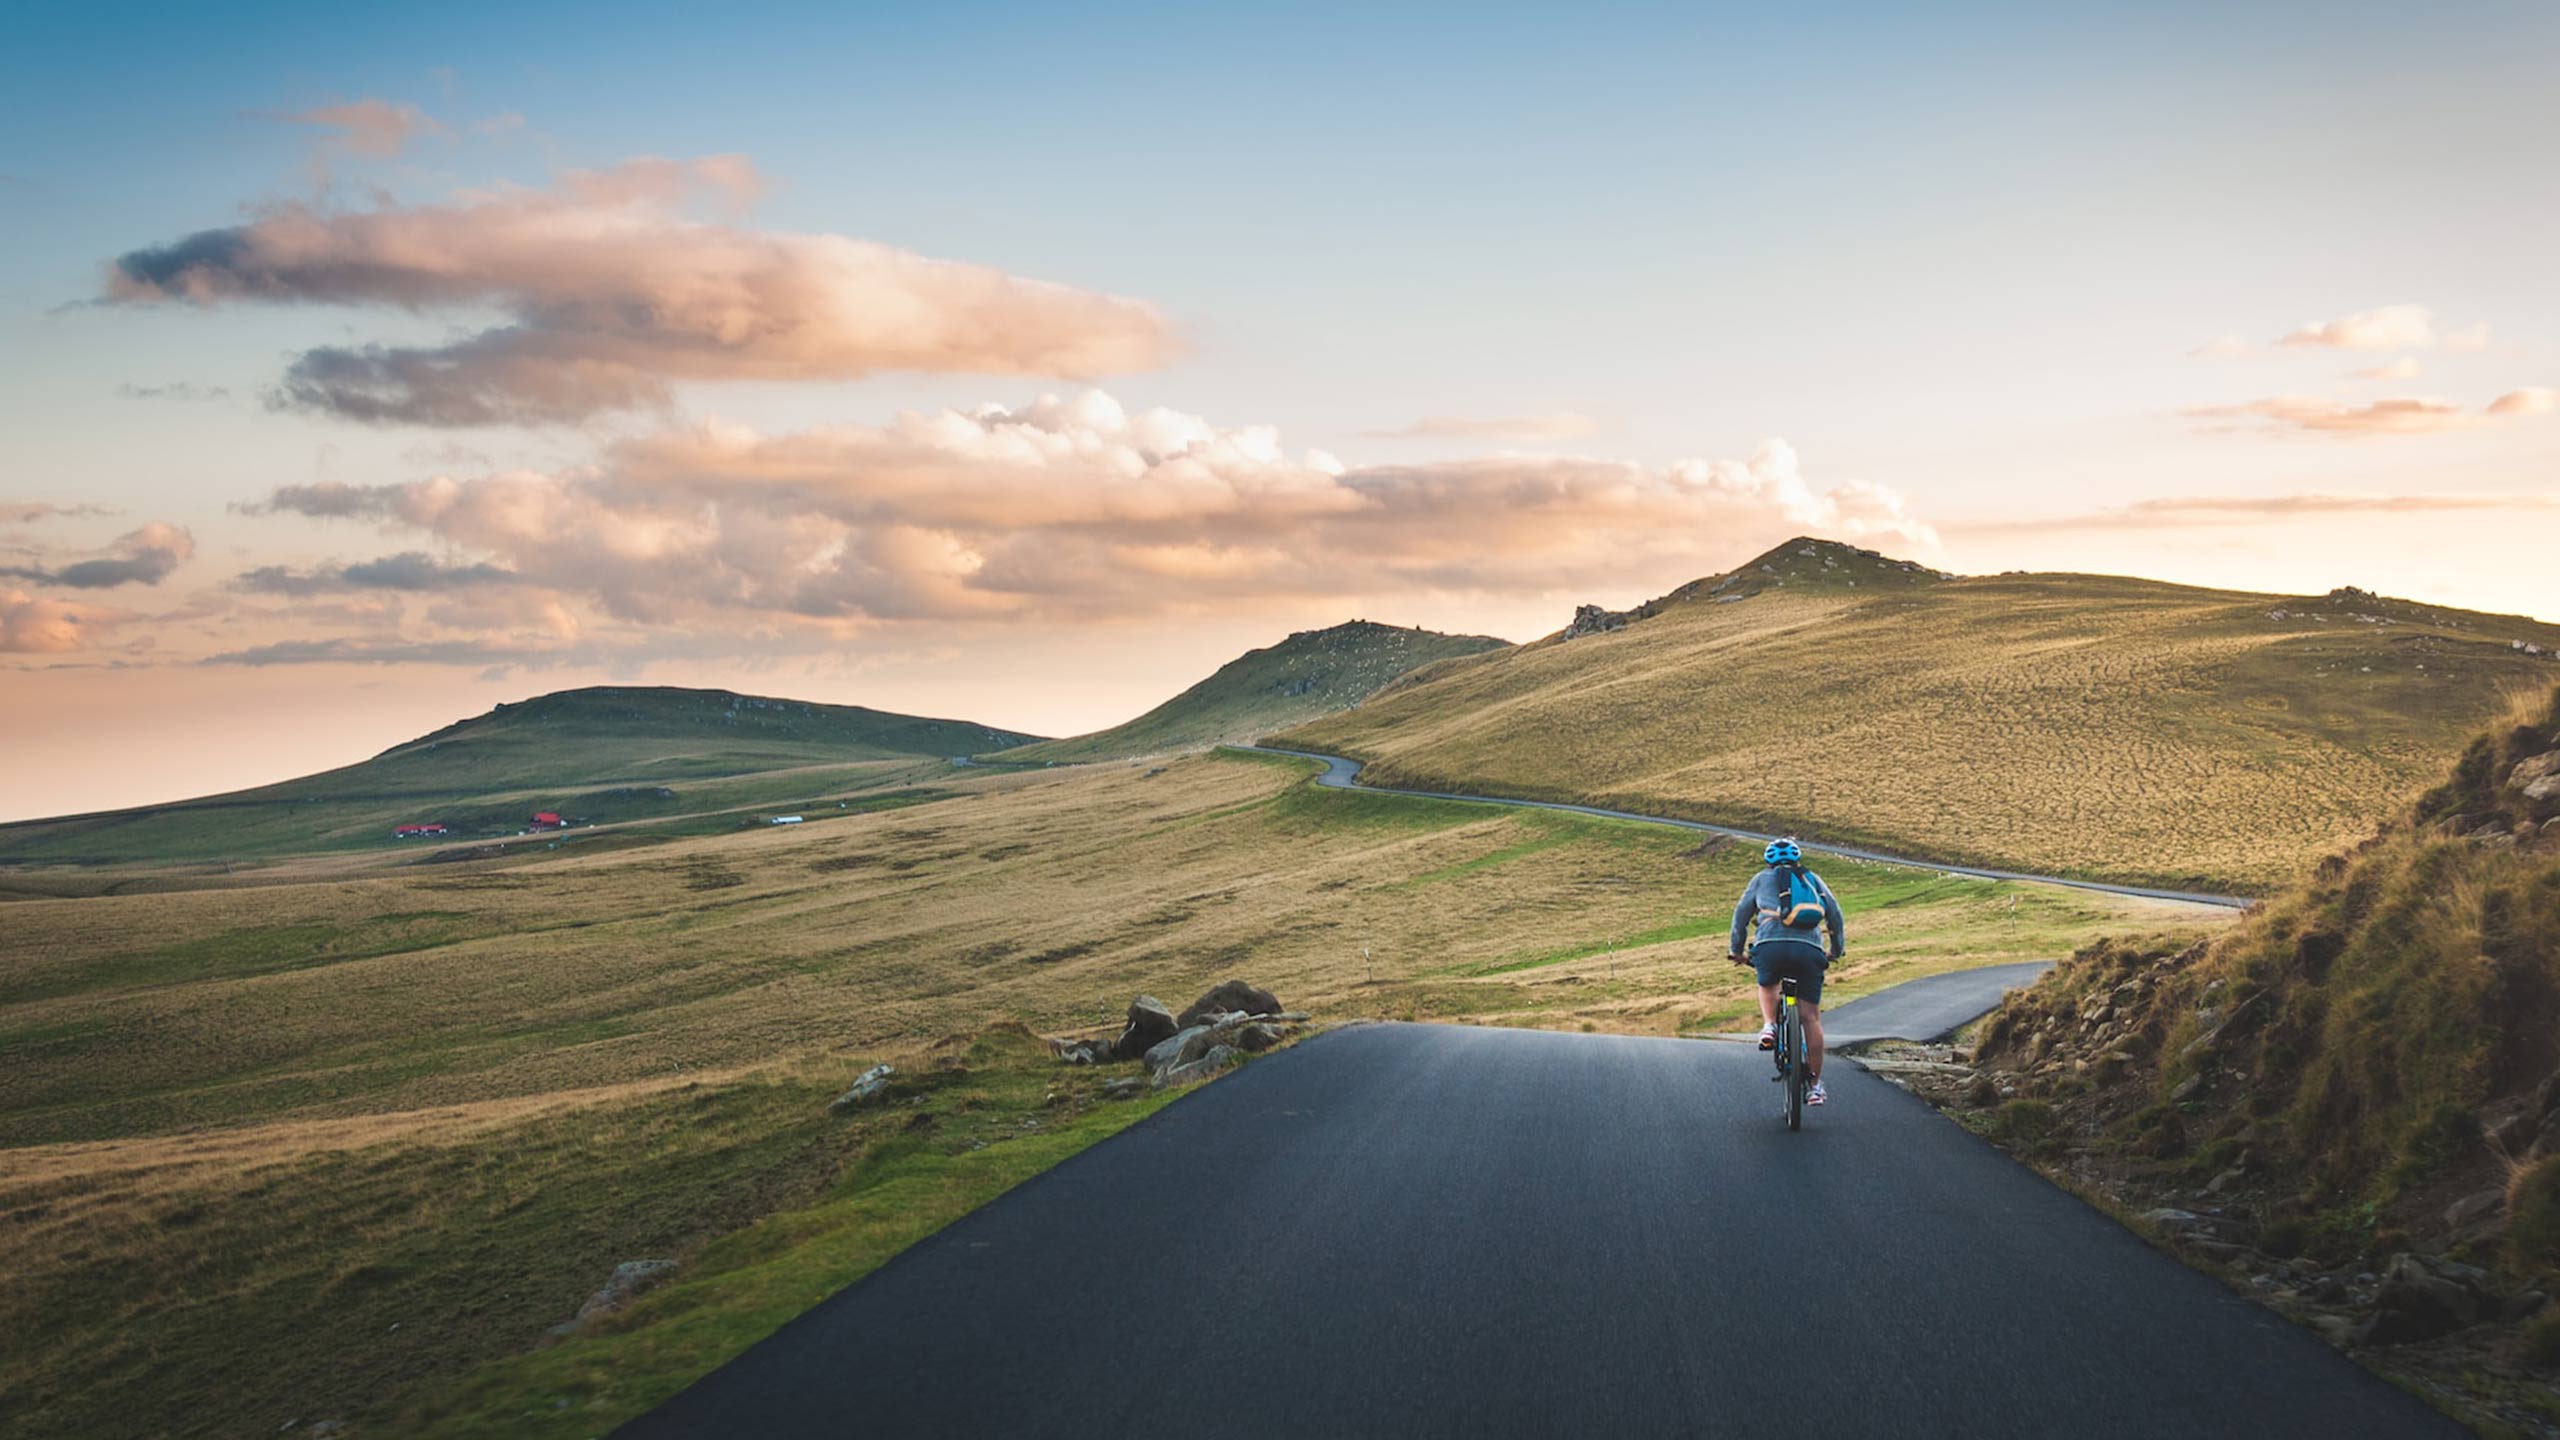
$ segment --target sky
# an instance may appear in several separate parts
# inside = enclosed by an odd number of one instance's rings
[[[279,6],[20,16],[0,68],[0,819],[201,795],[347,763],[497,702],[592,683],[710,685],[1074,734],[1134,716],[1246,648],[1354,617],[1529,640],[1589,602],[1621,608],[1809,532],[1966,572],[2081,569],[2283,594],[2363,589],[2560,620],[2560,6],[2512,5],[1118,6]]]

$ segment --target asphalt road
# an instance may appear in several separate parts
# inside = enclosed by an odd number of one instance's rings
[[[1822,1011],[1826,1044],[1835,1047],[1888,1039],[1930,1041],[1942,1038],[1996,1007],[2005,993],[2031,984],[2052,967],[2052,962],[2022,962],[1943,973],[1905,982]]]
[[[1341,1030],[1253,1063],[950,1226],[619,1433],[631,1440],[697,1437],[1222,1435],[1396,1436],[2217,1437],[2453,1436],[2463,1432],[2280,1319],[2190,1271],[1876,1077],[1835,1065],[1832,1102],[1787,1134],[1763,1057],[1741,1045],[1396,1024]]]
[[[1316,782],[1326,788],[1357,788],[1376,793],[1550,810],[1668,826],[1764,843],[1774,836],[1709,823],[1575,804],[1484,795],[1426,791],[1357,784],[1362,763],[1340,756],[1259,746],[1236,746],[1244,750],[1321,761],[1327,766]],[[2255,902],[2242,897],[2091,881],[1927,860],[1856,847],[1804,842],[1805,851],[1933,870],[1976,878],[2038,883],[2114,894],[2242,909]]]

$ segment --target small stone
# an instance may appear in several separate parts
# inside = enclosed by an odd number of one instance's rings
[[[661,1282],[678,1267],[674,1259],[647,1259],[619,1264],[606,1283],[585,1301],[577,1312],[576,1319],[581,1322],[597,1315],[615,1313],[625,1307],[632,1298]]]
[[[1133,1099],[1145,1093],[1148,1083],[1145,1079],[1133,1076],[1109,1081],[1101,1089],[1101,1097],[1108,1101],[1119,1101]]]
[[[884,1095],[895,1072],[893,1065],[881,1063],[864,1072],[848,1090],[831,1102],[829,1108],[832,1113],[843,1114],[873,1101]]]

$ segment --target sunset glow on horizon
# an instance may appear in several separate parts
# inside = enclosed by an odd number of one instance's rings
[[[322,25],[293,8],[30,19],[0,62],[0,188],[12,243],[0,368],[0,820],[200,795],[343,764],[501,701],[592,683],[706,685],[1072,734],[1132,717],[1249,647],[1354,618],[1528,641],[1588,602],[1623,608],[1808,533],[1967,573],[2084,570],[2290,595],[2348,585],[2450,606],[2560,620],[2559,9],[2492,5],[2424,17],[2373,8],[1854,9],[1826,17],[1646,6],[1555,12],[972,8],[724,11],[714,33],[675,12],[455,9]]]

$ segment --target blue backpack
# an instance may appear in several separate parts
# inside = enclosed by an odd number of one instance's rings
[[[1824,924],[1827,914],[1821,882],[1800,865],[1781,865],[1777,870],[1780,881],[1780,894],[1774,916],[1785,927],[1798,930],[1815,930]]]

